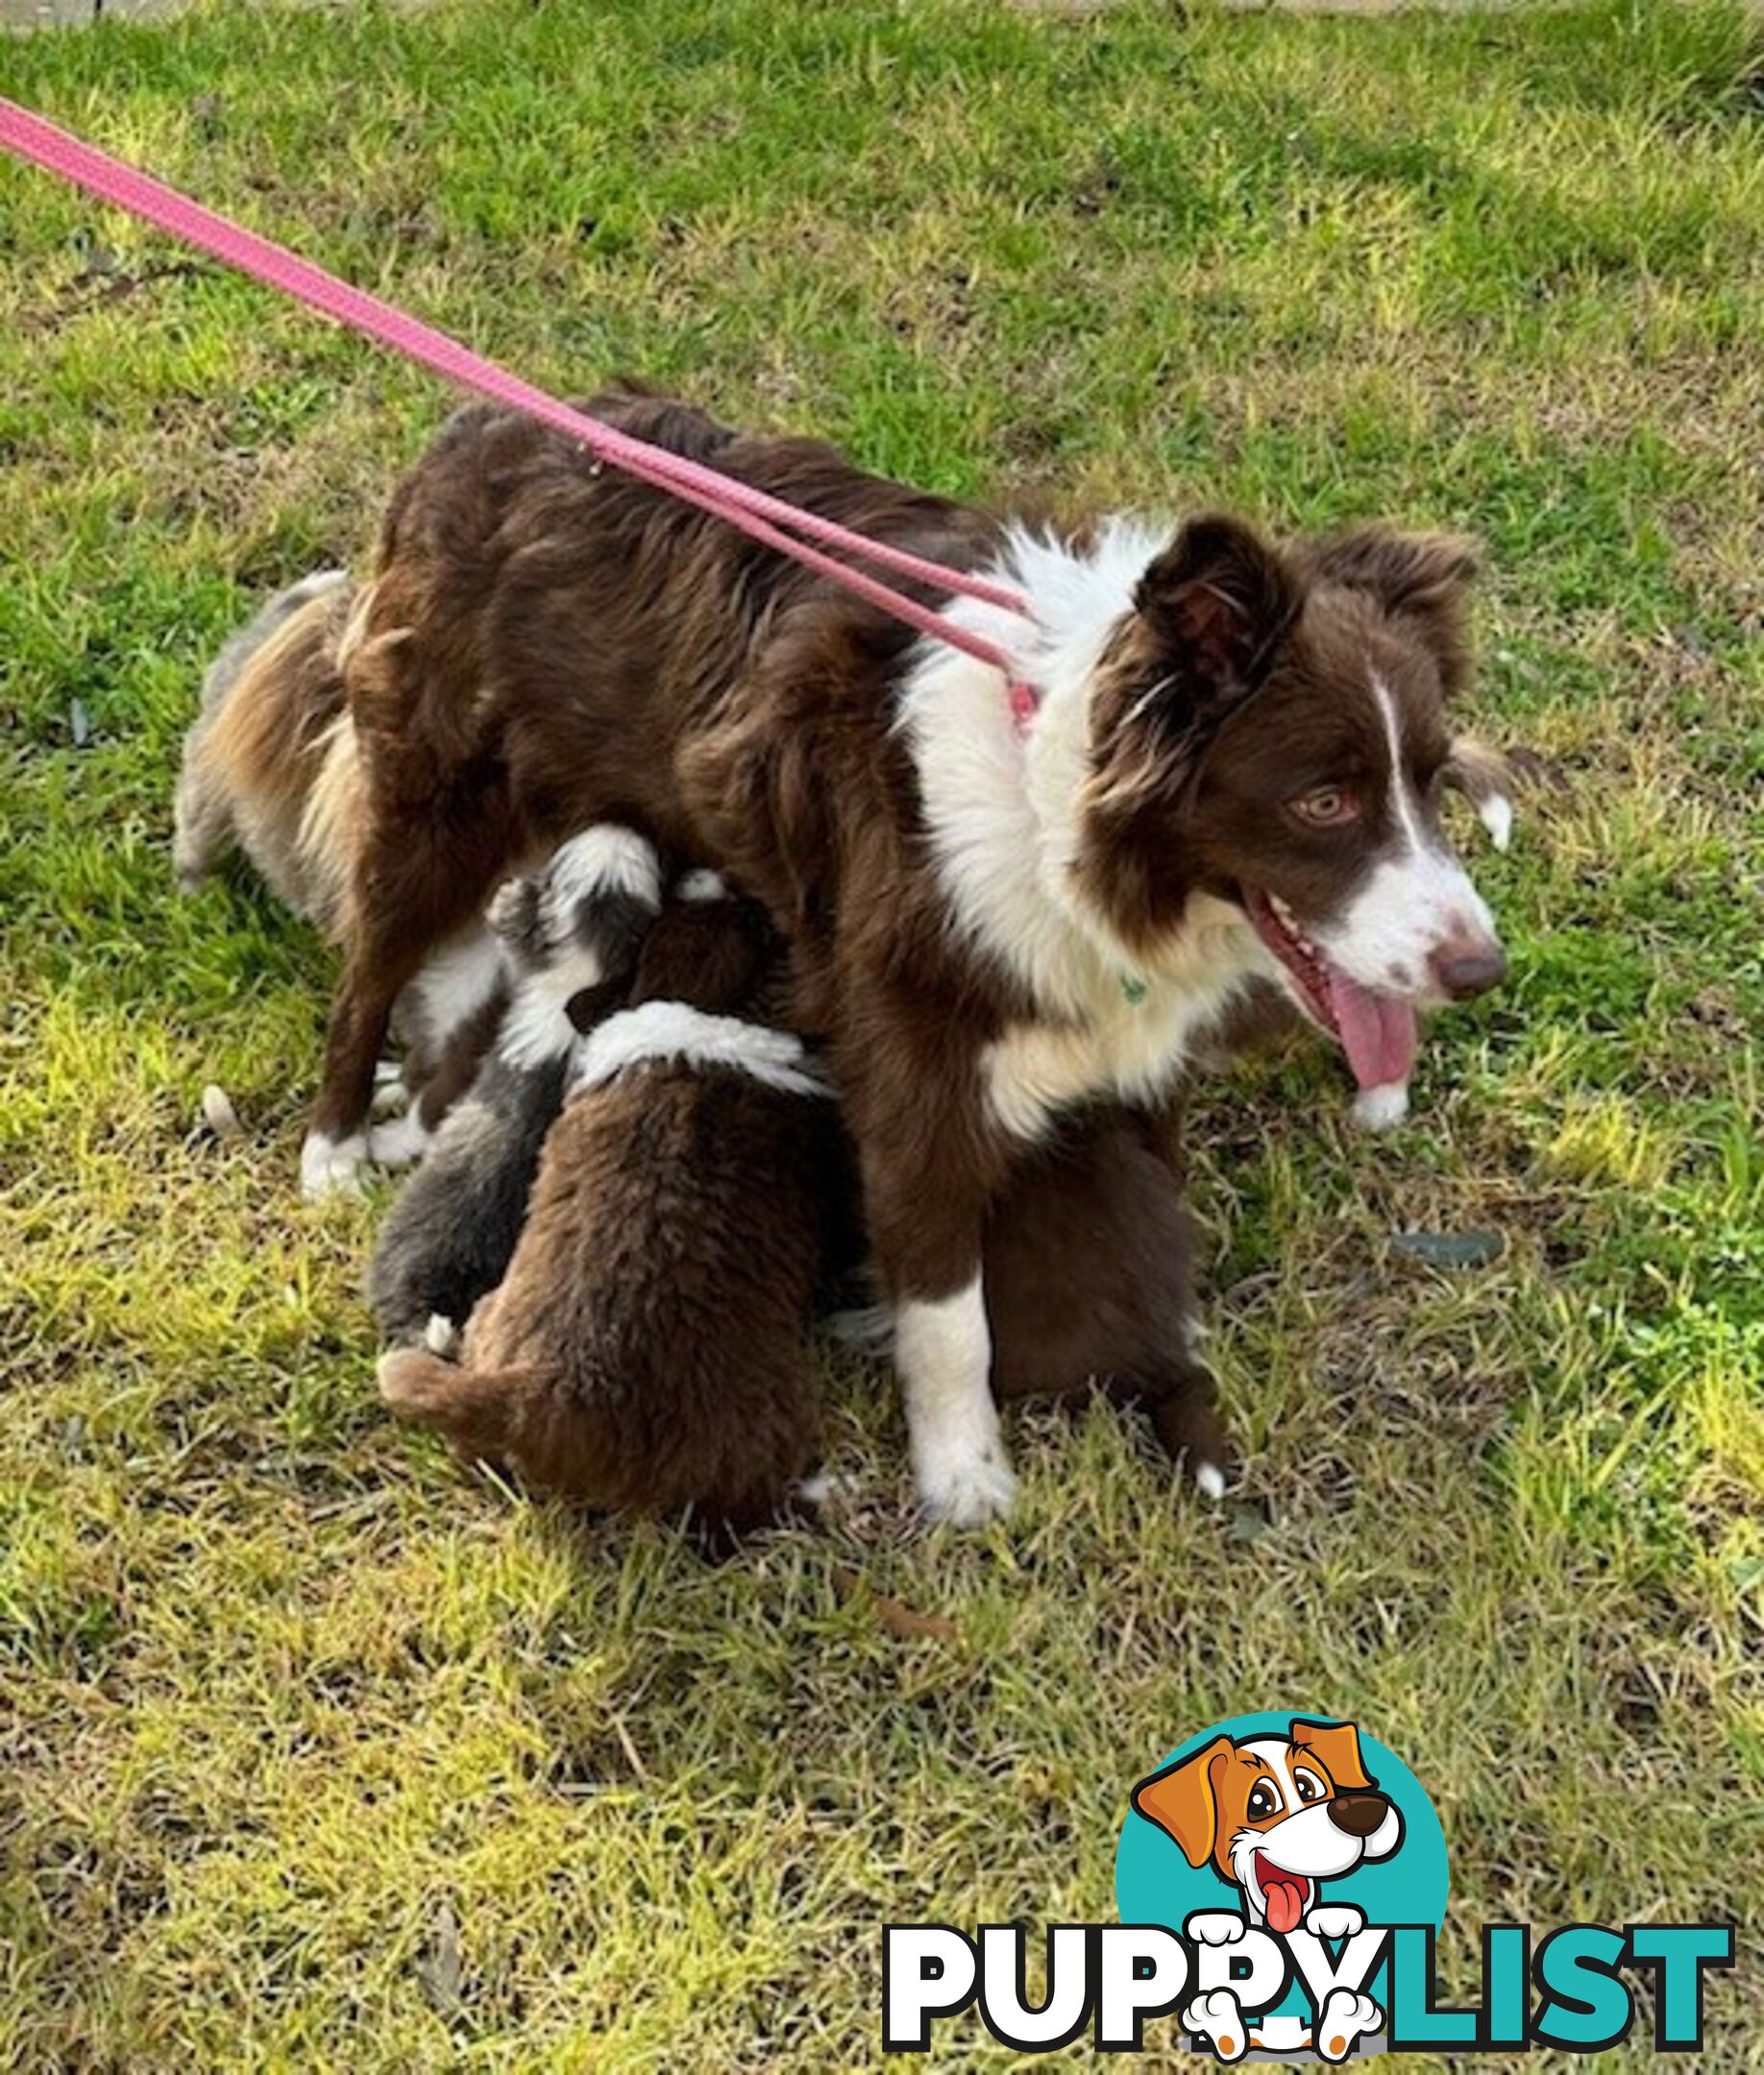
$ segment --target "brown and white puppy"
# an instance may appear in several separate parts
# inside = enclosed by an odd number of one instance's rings
[[[991,1347],[980,1262],[987,1211],[1016,1166],[1068,1111],[1090,1103],[1153,1104],[1177,1078],[1201,1037],[1255,980],[1271,978],[1342,1044],[1373,1108],[1394,1105],[1415,1051],[1415,1012],[1492,986],[1503,967],[1487,912],[1438,828],[1434,797],[1449,745],[1444,707],[1468,676],[1462,620],[1471,556],[1458,541],[1375,528],[1284,548],[1231,519],[1038,532],[863,475],[824,446],[738,434],[677,403],[613,394],[591,406],[601,417],[869,532],[992,574],[1026,596],[1034,623],[968,600],[951,610],[1018,652],[1041,695],[1039,718],[1019,735],[997,671],[903,629],[845,594],[514,415],[479,406],[457,415],[394,496],[346,676],[364,819],[354,840],[345,960],[304,1165],[310,1178],[352,1165],[391,1007],[427,954],[468,924],[510,862],[601,818],[629,821],[673,854],[708,859],[762,899],[793,945],[788,1025],[824,1042],[858,1151],[867,1220],[891,1303],[918,1489],[933,1514],[976,1523],[1007,1505],[1014,1483],[988,1385]]]
[[[1074,1118],[1012,1174],[988,1214],[983,1240],[983,1282],[992,1344],[992,1382],[995,1400],[1067,1396],[1095,1385],[1117,1403],[1142,1405],[1162,1444],[1210,1499],[1222,1497],[1236,1465],[1218,1411],[1214,1379],[1196,1351],[1203,1334],[1196,1302],[1194,1235],[1178,1174],[1141,1116],[1113,1111]]]
[[[821,1392],[808,1333],[836,1171],[826,1159],[834,1108],[798,1038],[730,1013],[752,997],[770,932],[757,909],[727,896],[670,902],[644,943],[629,1006],[577,1041],[564,1109],[546,1140],[520,1239],[502,1281],[472,1312],[455,1363],[428,1349],[403,1349],[381,1359],[380,1391],[395,1412],[442,1428],[464,1457],[505,1461],[530,1482],[605,1507],[662,1513],[690,1507],[711,1529],[743,1528],[777,1514],[815,1459],[821,1427]]]
[[[566,1072],[580,1031],[623,1003],[660,900],[660,865],[650,844],[630,831],[604,823],[562,844],[541,879],[514,879],[500,890],[488,912],[508,973],[508,1002],[467,1094],[447,1112],[380,1230],[368,1273],[367,1294],[383,1337],[396,1343],[452,1331],[502,1278],[520,1236],[543,1143],[562,1106]]]

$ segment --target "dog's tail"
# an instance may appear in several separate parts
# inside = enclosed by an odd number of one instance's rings
[[[186,737],[175,805],[174,861],[180,885],[192,891],[237,844],[289,907],[335,934],[362,824],[360,765],[345,695],[342,661],[366,598],[342,572],[327,570],[283,590],[225,644],[204,681],[200,715]]]
[[[480,1371],[467,1368],[426,1346],[407,1346],[382,1355],[376,1374],[381,1398],[396,1415],[442,1430],[462,1457],[497,1462],[513,1453],[550,1404],[556,1379],[548,1370],[530,1366]]]

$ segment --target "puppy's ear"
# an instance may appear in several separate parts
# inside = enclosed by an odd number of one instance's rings
[[[1375,1784],[1366,1771],[1361,1758],[1357,1729],[1352,1723],[1332,1724],[1296,1719],[1290,1722],[1289,1735],[1293,1744],[1315,1754],[1337,1789],[1360,1793]]]
[[[1179,1845],[1191,1868],[1200,1868],[1213,1857],[1217,1835],[1217,1806],[1213,1781],[1216,1768],[1228,1759],[1234,1745],[1223,1734],[1196,1753],[1139,1783],[1132,1791],[1131,1804],[1135,1811],[1159,1826]]]
[[[1377,524],[1352,528],[1311,544],[1306,556],[1318,580],[1367,593],[1390,616],[1408,621],[1433,653],[1448,696],[1458,693],[1469,674],[1467,621],[1470,587],[1481,566],[1480,548],[1467,537],[1443,532],[1405,533]]]
[[[1303,603],[1301,582],[1284,555],[1240,520],[1211,514],[1187,522],[1169,547],[1144,571],[1135,594],[1135,610],[1155,646],[1159,705],[1178,720],[1214,709],[1253,690],[1265,673],[1275,648]]]

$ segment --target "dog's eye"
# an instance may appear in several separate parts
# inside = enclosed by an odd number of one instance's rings
[[[1287,803],[1289,811],[1300,820],[1312,827],[1331,827],[1347,825],[1358,819],[1360,812],[1360,802],[1357,793],[1343,787],[1322,787],[1294,798]]]
[[[1326,1798],[1326,1791],[1320,1781],[1313,1774],[1300,1769],[1295,1774],[1295,1785],[1298,1797],[1302,1803],[1310,1803]]]
[[[1250,1794],[1247,1804],[1247,1813],[1250,1820],[1262,1820],[1279,1813],[1282,1807],[1280,1796],[1270,1781],[1259,1781]]]

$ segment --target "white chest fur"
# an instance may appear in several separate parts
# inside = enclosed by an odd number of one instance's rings
[[[987,1102],[996,1122],[1013,1136],[1030,1139],[1041,1135],[1058,1114],[1087,1101],[1112,1097],[1132,1103],[1155,1100],[1171,1086],[1191,1055],[1196,1041],[1225,1008],[1248,975],[1245,968],[1226,964],[1179,982],[1153,981],[1136,1003],[1118,989],[1115,1002],[1081,1025],[1017,1024],[986,1050],[982,1063]]]
[[[1015,1136],[1037,1136],[1059,1112],[1090,1099],[1153,1099],[1179,1075],[1197,1039],[1249,979],[1269,969],[1266,956],[1239,909],[1204,896],[1191,900],[1179,936],[1160,951],[1156,971],[1138,969],[1102,916],[1087,909],[1078,887],[1080,798],[1090,765],[1090,704],[1094,671],[1110,634],[1131,603],[1134,585],[1166,530],[1122,524],[1107,528],[1082,555],[1048,537],[1014,534],[997,574],[1035,601],[1034,629],[993,607],[961,599],[952,614],[1022,656],[1043,697],[1027,738],[1017,735],[996,672],[956,649],[931,643],[923,648],[903,690],[899,720],[914,759],[931,845],[955,932],[1012,974],[1040,1010],[989,1047],[983,1061],[987,1098],[996,1121]]]

